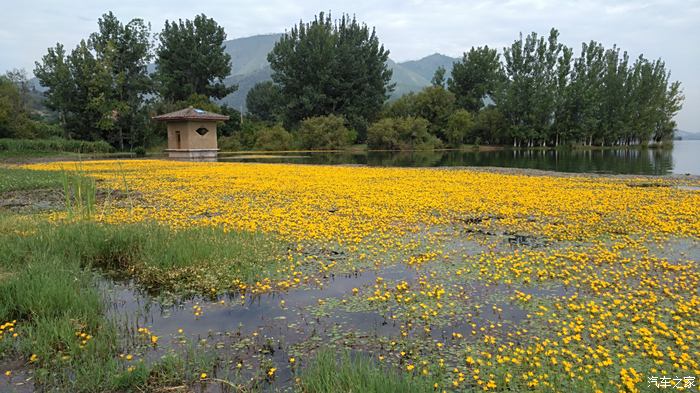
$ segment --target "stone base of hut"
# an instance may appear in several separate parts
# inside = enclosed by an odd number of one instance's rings
[[[195,161],[216,161],[219,149],[166,149],[165,152],[167,152],[170,159],[180,160]]]

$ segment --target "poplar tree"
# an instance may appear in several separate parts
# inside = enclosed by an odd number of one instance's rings
[[[329,14],[320,13],[311,23],[301,22],[281,37],[268,56],[272,71],[272,79],[280,88],[284,104],[283,115],[287,126],[294,127],[302,120],[313,116],[340,115],[346,118],[351,128],[355,129],[363,140],[369,123],[377,118],[383,104],[394,87],[389,83],[392,73],[387,64],[389,52],[380,43],[375,31],[347,15],[334,22]]]

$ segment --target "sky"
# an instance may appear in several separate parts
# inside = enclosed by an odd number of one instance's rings
[[[700,0],[617,1],[529,0],[496,1],[492,0],[459,1],[455,0],[388,0],[320,1],[264,0],[197,0],[106,1],[94,0],[31,0],[27,1],[11,1],[12,5],[3,7],[3,22],[0,26],[0,72],[15,68],[23,68],[30,72],[49,47],[62,42],[69,50],[96,29],[96,21],[104,13],[111,10],[123,21],[139,18],[151,23],[154,33],[161,30],[165,20],[188,19],[202,12],[224,26],[229,39],[284,31],[300,20],[308,21],[320,11],[330,11],[335,15],[349,13],[376,29],[380,39],[396,61],[417,59],[436,52],[456,57],[473,46],[487,45],[501,49],[511,44],[520,32],[527,34],[532,31],[546,35],[552,26],[559,30],[561,42],[573,48],[577,54],[583,41],[595,40],[609,47],[616,44],[634,58],[641,54],[650,59],[662,58],[672,73],[672,79],[681,81],[686,99],[682,110],[676,117],[679,129],[700,132],[700,15]]]

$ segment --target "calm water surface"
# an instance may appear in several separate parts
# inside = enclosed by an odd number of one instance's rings
[[[218,161],[273,162],[316,164],[347,164],[375,166],[422,167],[453,166],[485,166],[523,168],[580,173],[640,174],[647,175],[686,174],[700,175],[700,141],[683,140],[674,142],[674,149],[644,149],[560,150],[552,150],[526,149],[477,152],[473,151],[378,152],[340,153],[319,152],[315,153],[275,153],[266,158],[260,155],[221,153]]]

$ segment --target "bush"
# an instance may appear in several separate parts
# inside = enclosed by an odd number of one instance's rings
[[[356,133],[348,129],[345,125],[345,119],[341,116],[329,115],[309,118],[302,121],[299,130],[299,136],[302,147],[307,149],[330,150],[344,149],[354,143],[356,137]]]
[[[146,151],[144,147],[139,146],[134,149],[134,154],[135,152],[136,157],[145,157],[146,155]]]
[[[218,140],[218,146],[221,151],[238,151],[242,150],[242,146],[240,140],[240,135],[235,135],[231,136],[220,136]]]
[[[274,151],[289,150],[293,145],[293,138],[291,134],[284,129],[282,125],[278,124],[277,125],[257,131],[255,141],[254,148],[260,150]]]
[[[426,150],[433,149],[441,145],[440,140],[429,134],[428,129],[429,124],[427,120],[419,117],[398,117],[394,118],[384,118],[373,124],[368,130],[367,144],[370,149],[405,150]]]
[[[36,138],[58,138],[62,135],[64,135],[64,130],[59,124],[48,123],[44,121],[40,121],[32,120],[32,125],[33,133]]]
[[[70,140],[59,138],[52,138],[50,139],[0,139],[0,151],[21,152],[62,152],[85,153],[107,153],[113,151],[112,146],[104,141],[97,141],[97,142],[77,140]]]

